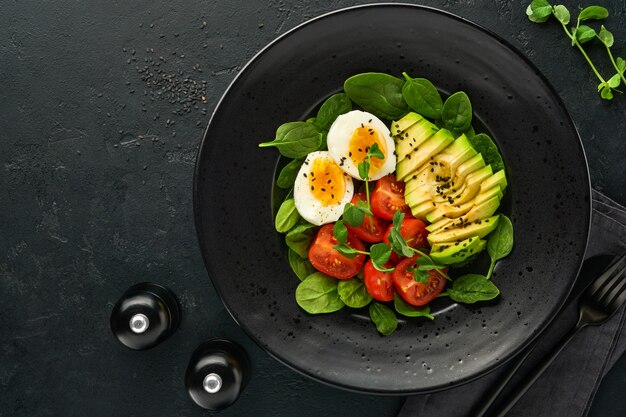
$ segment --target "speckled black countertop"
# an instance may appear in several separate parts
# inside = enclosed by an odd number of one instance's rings
[[[281,365],[256,346],[236,325],[220,302],[205,271],[196,240],[192,211],[192,178],[196,152],[211,113],[222,93],[247,60],[272,39],[307,19],[358,2],[350,1],[241,1],[164,0],[127,2],[6,0],[0,3],[0,324],[0,416],[209,416],[191,401],[183,385],[184,372],[193,349],[208,337],[223,336],[242,343],[254,361],[252,378],[240,400],[219,415],[350,416],[396,416],[402,398],[359,395],[318,384]],[[593,75],[576,50],[569,48],[558,25],[532,25],[525,17],[526,1],[421,1],[463,16],[494,31],[524,52],[548,78],[562,97],[583,139],[594,186],[622,204],[626,203],[626,96],[607,103],[597,97]],[[162,283],[174,290],[181,300],[184,318],[175,336],[150,351],[128,351],[112,337],[108,317],[115,302],[128,286],[146,280]],[[618,412],[608,403],[612,394],[625,390],[626,366],[623,359],[602,386],[592,415],[610,416]],[[626,4],[621,0],[601,1],[613,14],[606,22],[616,37],[615,53],[626,57]],[[608,70],[601,48],[589,50]],[[571,9],[579,3],[565,2]]]

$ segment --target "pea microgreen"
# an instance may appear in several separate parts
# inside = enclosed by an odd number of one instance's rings
[[[570,11],[563,5],[552,6],[547,0],[533,0],[527,8],[526,13],[531,22],[540,23],[546,22],[553,15],[561,25],[566,35],[570,38],[572,47],[577,47],[599,81],[597,88],[602,99],[611,100],[615,92],[622,82],[626,86],[626,79],[624,75],[626,64],[623,58],[614,58],[611,49],[614,43],[614,36],[603,24],[598,32],[590,26],[580,23],[592,20],[602,20],[609,16],[608,10],[601,6],[592,5],[581,10],[576,19],[576,25],[568,28],[572,18]],[[597,38],[604,45],[611,63],[616,72],[606,80],[584,50],[583,44],[591,41]]]

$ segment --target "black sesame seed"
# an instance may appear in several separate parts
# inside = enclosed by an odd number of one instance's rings
[[[313,191],[314,190],[314,186],[311,186],[311,190]]]
[[[307,174],[305,173],[303,173],[303,175],[306,179],[307,178]]]
[[[327,190],[325,188],[321,188],[321,191],[325,192]]]

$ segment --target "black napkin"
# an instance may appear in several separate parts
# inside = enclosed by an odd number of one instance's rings
[[[622,331],[626,317],[623,307],[611,320],[600,326],[593,326],[583,329],[567,346],[551,366],[509,412],[506,417],[549,417],[558,416],[579,417],[587,415],[593,399],[602,378],[626,350],[626,332]],[[398,417],[436,416],[441,417],[471,417],[472,412],[486,395],[494,388],[508,371],[505,366],[476,381],[450,390],[437,393],[407,397]],[[585,258],[589,262],[601,259],[608,259],[608,255],[620,255],[626,252],[626,209],[594,189],[591,233]],[[544,332],[532,353],[513,379],[503,395],[537,364],[545,355],[576,323],[578,315],[578,305],[576,300],[571,302]]]

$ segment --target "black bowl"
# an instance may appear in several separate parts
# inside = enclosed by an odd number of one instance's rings
[[[207,270],[228,311],[248,335],[277,359],[304,374],[331,385],[361,392],[388,394],[423,393],[457,385],[483,375],[520,351],[548,324],[569,293],[583,259],[590,221],[590,181],[581,141],[561,100],[547,81],[526,58],[499,37],[466,20],[438,10],[411,5],[381,4],[345,9],[316,18],[288,32],[263,49],[241,71],[225,93],[214,112],[198,155],[194,187],[194,206],[197,231]],[[435,307],[436,320],[401,321],[398,331],[387,337],[380,336],[367,317],[347,308],[334,314],[310,316],[298,307],[293,296],[299,281],[289,268],[283,237],[274,231],[271,198],[278,152],[259,148],[257,143],[273,139],[276,127],[285,122],[305,119],[327,96],[341,90],[345,78],[364,71],[379,71],[399,75],[402,71],[429,79],[444,92],[465,91],[472,100],[475,116],[487,127],[503,153],[509,176],[508,200],[504,208],[515,226],[515,246],[510,256],[498,263],[493,278],[502,294],[495,302],[470,306],[451,304]]]

